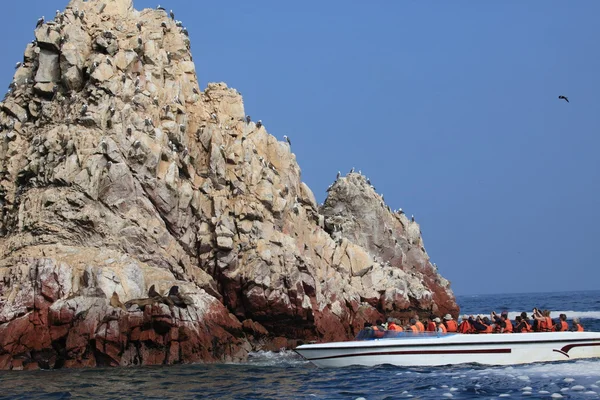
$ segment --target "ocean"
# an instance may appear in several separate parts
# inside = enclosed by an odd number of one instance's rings
[[[373,400],[415,398],[422,399],[518,398],[541,399],[600,399],[600,359],[495,367],[471,365],[424,368],[405,368],[386,365],[373,368],[353,367],[334,369],[319,369],[306,362],[291,350],[279,353],[254,353],[246,364],[188,365],[148,367],[43,371],[0,371],[0,399],[281,399],[332,399]],[[462,314],[486,314],[508,310],[512,318],[523,310],[531,314],[533,307],[553,310],[552,318],[564,312],[569,319],[578,316],[586,330],[600,331],[600,291],[457,296]]]

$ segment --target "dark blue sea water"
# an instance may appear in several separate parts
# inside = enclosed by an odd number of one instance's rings
[[[504,397],[540,399],[600,399],[600,359],[554,363],[542,363],[510,367],[460,366],[428,368],[409,368],[382,366],[374,368],[352,367],[336,369],[319,369],[304,361],[291,351],[280,353],[258,353],[245,364],[197,365],[153,367],[23,372],[0,372],[0,399],[274,399],[402,399],[406,398],[439,399],[497,398]],[[600,331],[600,291],[468,296],[457,297],[463,314],[487,314],[491,311],[508,310],[513,316],[523,311],[530,313],[533,307],[555,310],[553,317],[564,311],[569,318],[578,316],[587,330]]]

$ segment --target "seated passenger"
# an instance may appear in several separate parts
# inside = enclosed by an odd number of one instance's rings
[[[435,317],[433,321],[436,325],[436,333],[440,334],[444,334],[448,332],[447,331],[445,325],[444,325],[439,317]]]
[[[513,333],[513,328],[512,324],[508,316],[508,311],[503,311],[499,317],[495,312],[492,312],[492,316],[495,318],[495,322],[494,333]]]
[[[378,319],[377,321],[376,319],[376,324],[372,327],[374,332],[374,337],[377,338],[381,338],[384,336],[386,328],[385,330],[385,328],[382,321]]]
[[[415,325],[420,333],[425,331],[425,328],[422,322],[419,321],[419,315],[415,315],[414,317],[415,321]]]
[[[452,317],[450,314],[446,314],[444,317],[443,325],[444,324],[447,331],[448,332],[457,332],[458,328],[458,324],[457,323]]]
[[[410,323],[405,329],[406,332],[413,333],[419,333],[419,331],[416,325],[416,321],[417,322],[413,317],[410,321]]]
[[[473,328],[473,332],[476,333],[492,333],[492,327],[488,318],[487,317],[483,317],[480,315],[475,318],[476,319],[471,318],[470,317],[469,322]]]
[[[580,322],[579,318],[573,318],[572,322],[571,331],[580,331],[580,332],[584,331],[584,329]]]
[[[550,317],[550,311],[545,309],[542,313],[535,307],[533,311],[533,316],[537,323],[537,332],[548,332],[552,330],[553,325],[552,321]]]
[[[467,315],[463,315],[461,318],[462,321],[458,327],[457,332],[465,334],[470,333],[472,333],[473,328],[469,322],[469,318]]]
[[[522,312],[519,318],[520,318],[517,324],[514,328],[513,331],[519,333],[521,333],[532,332],[532,328],[531,323],[528,316],[526,312]]]
[[[558,332],[559,331],[568,331],[569,329],[568,323],[566,321],[567,318],[565,314],[559,314],[559,319],[555,325],[553,326],[553,330]]]
[[[425,331],[430,332],[435,332],[436,330],[436,325],[434,321],[435,317],[434,315],[431,315],[429,319],[426,324]]]
[[[399,323],[396,319],[389,317],[388,320],[388,331],[402,332],[403,330]]]

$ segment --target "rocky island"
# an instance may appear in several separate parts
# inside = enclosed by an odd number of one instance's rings
[[[365,322],[388,316],[405,319],[413,315],[459,313],[449,282],[440,275],[425,251],[418,223],[400,211],[392,212],[364,175],[353,172],[335,179],[322,206],[304,182],[290,143],[270,135],[263,124],[246,116],[241,95],[221,82],[200,90],[187,29],[165,9],[134,10],[132,0],[73,0],[51,20],[38,20],[33,43],[28,44],[7,94],[0,104],[0,369],[23,369],[243,361],[251,351],[291,348],[304,341],[344,340],[353,337]]]

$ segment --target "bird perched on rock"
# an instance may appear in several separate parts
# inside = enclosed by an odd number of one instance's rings
[[[338,171],[336,178],[337,181],[339,179],[341,175],[341,171]]]
[[[263,127],[262,126],[262,121],[260,120],[256,123],[256,127],[259,128]]]
[[[245,117],[247,123],[250,123],[251,121],[251,116],[249,115],[247,115],[246,118]]]
[[[83,116],[87,111],[88,109],[88,105],[87,104],[83,104],[81,108],[80,112]]]
[[[113,294],[110,300],[110,305],[115,308],[120,308],[126,311],[125,305],[121,302],[117,293],[115,292],[113,292]]]
[[[159,4],[156,9],[158,10],[165,11],[166,13],[166,9]]]
[[[43,15],[41,18],[39,18],[36,24],[36,28],[38,28],[44,24],[45,18]]]
[[[17,62],[15,66],[15,69],[17,69],[21,67],[22,66],[22,62]]]
[[[567,97],[562,95],[559,95],[558,98],[564,100],[568,103],[569,103],[569,101]]]
[[[148,292],[148,296],[149,298],[156,297],[163,297],[156,291],[154,283],[149,289]]]
[[[291,146],[291,141],[287,135],[282,136],[284,137],[284,141],[285,139],[290,146]]]
[[[411,221],[414,222],[415,222],[415,218],[414,215],[411,215]]]
[[[139,32],[140,31],[142,30],[142,22],[138,22],[136,25],[136,26]]]
[[[173,11],[174,10],[170,10],[170,15],[171,19],[175,20],[175,15]]]

